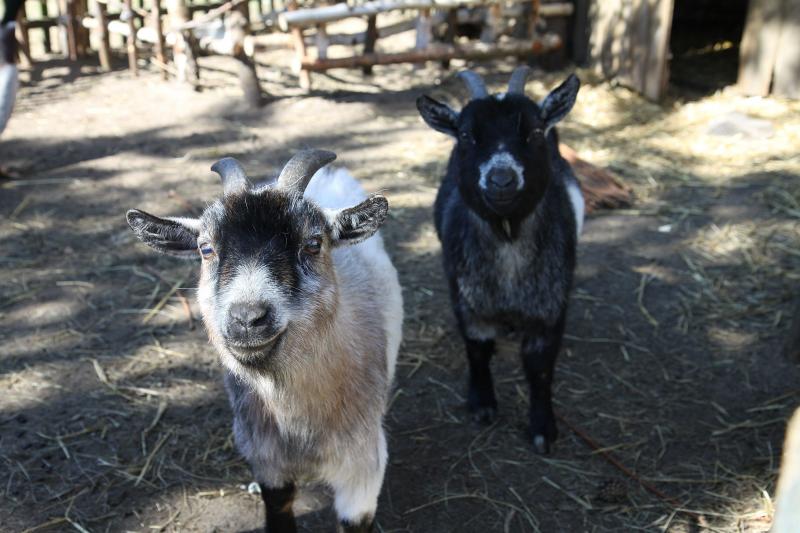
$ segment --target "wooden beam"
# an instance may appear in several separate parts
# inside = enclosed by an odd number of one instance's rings
[[[344,3],[322,7],[291,10],[281,13],[278,17],[278,23],[281,30],[286,31],[296,27],[302,28],[325,22],[330,22],[352,17],[364,17],[397,10],[420,9],[445,9],[458,7],[479,6],[486,6],[500,4],[504,0],[374,0],[359,4],[349,5]],[[572,14],[573,8],[572,3],[566,2],[549,4],[542,4],[539,10],[539,16],[566,16]],[[512,0],[516,2],[528,1],[530,0]]]
[[[111,71],[111,52],[108,27],[108,22],[106,10],[106,5],[102,2],[95,0],[92,7],[93,15],[97,22],[96,29],[97,38],[99,47],[98,52],[101,69],[106,72]]]
[[[306,59],[302,64],[302,70],[307,71],[323,71],[336,68],[355,68],[367,66],[403,63],[421,63],[427,61],[442,61],[457,58],[481,60],[509,56],[526,56],[539,54],[559,48],[562,44],[561,39],[554,34],[546,38],[487,45],[481,43],[464,46],[442,45],[435,45],[423,50],[419,50],[397,53],[379,53],[321,60]]]

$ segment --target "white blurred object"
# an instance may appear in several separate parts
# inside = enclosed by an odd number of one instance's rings
[[[787,427],[780,472],[776,493],[775,502],[776,510],[772,527],[770,533],[795,533],[800,532],[800,408],[797,408]]]
[[[3,132],[9,119],[15,103],[18,86],[18,72],[16,62],[16,51],[15,22],[11,21],[0,26],[0,133]]]

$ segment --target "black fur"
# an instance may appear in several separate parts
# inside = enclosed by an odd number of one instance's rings
[[[557,136],[552,126],[567,114],[574,103],[579,84],[578,79],[572,76],[545,99],[541,107],[523,95],[491,96],[471,101],[458,113],[428,97],[421,97],[417,102],[421,115],[432,128],[453,135],[457,140],[435,203],[435,224],[442,246],[444,269],[448,278],[453,307],[466,347],[470,370],[468,403],[477,420],[491,423],[497,408],[490,367],[496,334],[511,331],[522,334],[521,358],[530,387],[530,423],[536,452],[546,452],[557,434],[551,399],[553,369],[563,333],[566,310],[574,270],[577,238],[575,216],[566,185],[575,179],[570,166],[559,154]],[[500,151],[508,152],[523,168],[524,182],[511,205],[498,208],[479,185],[480,166]]]
[[[266,517],[265,533],[296,533],[297,529],[292,507],[293,502],[295,497],[296,489],[294,484],[290,483],[282,487],[272,488],[260,483],[261,495],[265,505]]]

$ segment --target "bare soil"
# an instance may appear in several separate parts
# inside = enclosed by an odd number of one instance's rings
[[[256,112],[241,107],[232,65],[222,58],[203,61],[209,87],[197,94],[145,70],[137,80],[121,69],[110,74],[49,62],[28,73],[15,113],[0,142],[0,162],[19,176],[0,185],[0,531],[254,531],[264,523],[260,498],[244,490],[252,477],[232,445],[229,414],[216,357],[208,344],[193,303],[196,265],[155,255],[133,238],[125,222],[124,211],[135,206],[161,215],[196,213],[221,190],[209,166],[222,155],[239,157],[254,177],[269,177],[297,148],[331,148],[370,191],[382,191],[392,204],[383,233],[404,285],[406,318],[396,386],[387,421],[391,458],[378,511],[379,532],[767,531],[786,418],[798,403],[800,371],[780,354],[798,281],[800,108],[797,104],[719,94],[695,102],[684,95],[657,107],[622,89],[590,81],[582,90],[577,108],[561,128],[562,138],[588,160],[610,167],[637,190],[635,208],[594,214],[585,226],[564,349],[558,362],[555,389],[560,437],[551,456],[535,456],[526,433],[526,386],[511,339],[505,342],[494,366],[500,404],[500,419],[488,428],[471,423],[464,405],[466,365],[449,306],[430,209],[451,143],[419,120],[413,100],[428,90],[458,98],[460,85],[438,66],[377,68],[373,77],[342,71],[315,77],[315,92],[302,96],[285,64],[261,62],[259,74],[275,100]],[[705,134],[708,120],[733,109],[771,120],[776,130],[771,139],[718,138]],[[318,491],[311,491],[301,521],[303,531],[332,531],[333,518]],[[499,90],[512,65],[495,62],[482,67]],[[564,75],[541,75],[528,89],[539,98]],[[605,459],[611,455],[636,474],[632,479]],[[667,500],[644,488],[654,486]]]

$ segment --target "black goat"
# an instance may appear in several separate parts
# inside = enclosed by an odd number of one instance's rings
[[[530,421],[535,451],[546,454],[557,433],[551,400],[553,369],[563,335],[569,291],[572,283],[577,241],[583,221],[584,201],[572,168],[559,154],[555,124],[566,116],[574,104],[580,83],[573,74],[538,105],[523,94],[529,68],[520,66],[513,72],[507,93],[489,95],[479,75],[469,71],[460,73],[473,97],[460,113],[426,95],[417,99],[417,106],[426,124],[457,139],[451,154],[446,175],[440,187],[435,204],[435,224],[443,249],[443,260],[457,322],[465,342],[470,371],[468,403],[477,420],[488,424],[495,418],[497,407],[490,367],[497,335],[510,330],[522,334],[521,358],[530,388]]]

